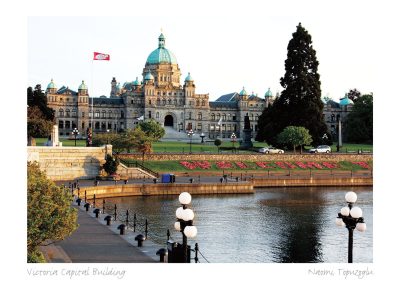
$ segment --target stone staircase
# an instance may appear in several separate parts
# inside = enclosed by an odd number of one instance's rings
[[[161,141],[180,141],[189,142],[190,139],[185,131],[182,131],[180,132],[171,127],[166,126],[164,127],[165,131],[165,134]],[[201,141],[201,138],[199,133],[194,133],[192,137],[192,141],[195,142]],[[205,140],[207,139],[206,137]]]

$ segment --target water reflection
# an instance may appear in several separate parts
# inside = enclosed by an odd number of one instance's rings
[[[318,262],[345,263],[347,259],[347,242],[348,234],[346,228],[335,227],[335,219],[341,207],[345,206],[344,194],[351,189],[358,194],[358,205],[362,208],[368,230],[364,233],[355,233],[354,240],[354,262],[372,262],[372,187],[363,188],[355,187],[353,188],[272,188],[259,190],[253,195],[215,195],[193,196],[191,206],[195,213],[195,224],[198,229],[198,236],[190,244],[199,243],[200,249],[209,261],[215,263],[231,263],[242,262],[251,263],[264,262],[297,263]],[[181,234],[172,228],[175,221],[175,211],[180,205],[177,196],[155,196],[153,197],[108,198],[107,202],[117,203],[119,208],[124,209],[128,208],[138,214],[139,219],[146,217],[149,221],[149,238],[161,244],[165,243],[167,228],[172,232],[172,239],[181,243]]]

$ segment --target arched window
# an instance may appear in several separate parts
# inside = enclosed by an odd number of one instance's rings
[[[168,99],[168,105],[171,105],[171,99]]]
[[[157,98],[157,103],[158,107],[160,104],[160,100],[161,99]]]
[[[166,99],[162,99],[162,104],[165,105],[166,105]]]
[[[201,106],[205,106],[205,101],[204,98],[201,102]]]
[[[198,120],[202,120],[202,114],[200,111],[198,114]]]
[[[95,111],[95,116],[93,117],[98,118],[100,117],[100,111],[96,110],[98,111]]]
[[[106,118],[106,112],[104,109],[102,112],[102,118]]]
[[[112,112],[110,109],[108,112],[108,118],[112,118]]]
[[[222,117],[223,120],[226,120],[226,114],[223,114]]]
[[[66,109],[65,114],[66,112],[66,117],[70,117],[70,110],[68,109]]]
[[[227,120],[230,121],[231,119],[231,114],[228,114],[227,116]]]
[[[218,120],[219,122],[220,118],[220,114],[218,112],[216,115],[216,120]]]
[[[211,115],[211,120],[215,120],[215,114],[213,112]]]
[[[60,108],[59,111],[59,117],[64,117],[64,110]]]

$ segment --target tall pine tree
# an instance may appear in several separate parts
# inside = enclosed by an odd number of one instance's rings
[[[260,141],[265,141],[273,145],[277,145],[277,135],[281,132],[288,126],[302,126],[309,130],[313,140],[313,145],[320,144],[325,133],[331,138],[323,117],[323,103],[321,99],[320,78],[318,71],[318,67],[319,63],[316,57],[316,53],[312,46],[312,42],[311,35],[299,23],[296,32],[292,34],[293,38],[289,41],[288,48],[287,58],[285,62],[285,68],[286,72],[283,78],[280,79],[280,83],[284,89],[279,98],[276,99],[272,106],[265,109],[260,117],[258,122],[259,132],[256,139]]]

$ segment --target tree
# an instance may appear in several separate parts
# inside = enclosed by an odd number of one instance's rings
[[[70,206],[72,198],[70,193],[62,188],[57,186],[47,178],[45,173],[41,172],[37,163],[28,162],[27,167],[28,172],[27,193],[27,240],[28,262],[32,262],[43,261],[43,257],[39,251],[38,246],[43,245],[47,241],[56,241],[61,240],[72,233],[77,227],[77,211]]]
[[[268,106],[261,115],[258,122],[259,131],[255,140],[261,141],[265,141],[273,145],[277,145],[277,136],[286,126],[301,126],[308,129],[313,140],[313,144],[317,144],[321,143],[323,134],[330,135],[323,117],[323,103],[321,99],[320,79],[318,72],[318,62],[314,48],[313,50],[311,35],[302,27],[300,22],[295,33],[293,33],[293,38],[289,41],[288,48],[287,58],[285,62],[285,75],[280,79],[280,83],[284,89],[280,95],[271,106]]]
[[[154,137],[150,136],[143,131],[140,127],[137,127],[133,130],[129,131],[128,135],[129,143],[133,146],[135,150],[142,153],[142,163],[144,162],[144,158],[146,153],[151,153],[152,151],[152,142],[156,141],[155,140]]]
[[[292,145],[294,153],[296,152],[296,147],[299,146],[302,153],[302,146],[311,144],[312,140],[312,138],[307,129],[303,127],[289,126],[288,126],[279,134],[277,138],[279,143],[287,145]]]
[[[360,143],[373,143],[373,94],[369,95],[363,95],[355,100],[353,105],[352,110],[348,115],[346,122],[344,123],[346,136],[346,140],[349,142]]]
[[[51,133],[54,122],[54,110],[47,106],[47,100],[46,96],[41,89],[41,87],[39,84],[35,86],[35,90],[32,90],[32,87],[28,87],[27,92],[28,113],[27,122],[27,127],[28,137],[48,137]]]
[[[103,168],[105,172],[109,175],[116,173],[119,164],[119,160],[115,158],[111,155],[107,154],[106,157],[106,161],[103,165]]]
[[[214,141],[214,145],[217,146],[219,152],[219,146],[221,146],[222,142],[220,139],[215,139]]]
[[[144,132],[145,132],[147,136],[151,137],[155,140],[153,141],[157,141],[162,138],[165,134],[165,130],[158,122],[153,119],[148,120],[150,121],[144,121],[139,123],[137,127],[138,127]]]
[[[350,89],[348,93],[347,94],[349,99],[351,99],[354,103],[360,96],[361,98],[361,92],[359,91],[355,88],[354,89]]]

